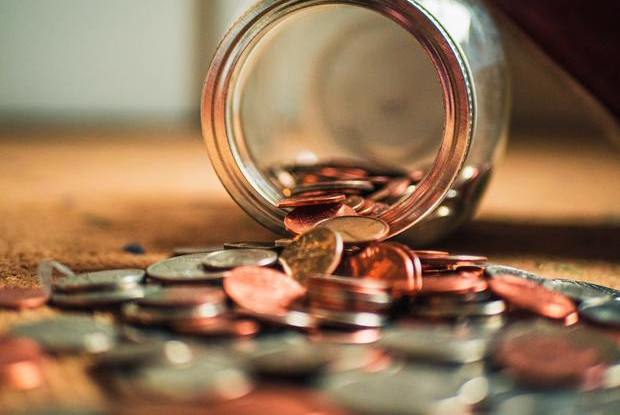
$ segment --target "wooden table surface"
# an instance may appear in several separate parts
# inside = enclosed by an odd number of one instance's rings
[[[275,237],[250,219],[230,200],[212,171],[198,131],[188,130],[165,133],[40,133],[15,132],[1,136],[0,169],[0,286],[33,286],[37,262],[46,258],[56,259],[79,271],[117,267],[144,266],[165,256],[175,247],[214,244],[232,240],[270,239]],[[531,137],[513,141],[498,168],[475,221],[445,241],[435,244],[433,248],[488,255],[492,261],[520,267],[550,277],[563,277],[593,281],[620,289],[620,153],[610,145],[583,137],[557,141]],[[46,386],[32,391],[18,392],[0,389],[0,408],[24,409],[54,405],[102,405],[107,399],[85,371],[88,359],[67,356],[49,364]],[[0,311],[0,334],[16,322],[41,318],[58,312],[52,308],[43,308],[24,312]],[[131,242],[140,243],[147,250],[147,255],[134,255],[123,252],[121,247]]]

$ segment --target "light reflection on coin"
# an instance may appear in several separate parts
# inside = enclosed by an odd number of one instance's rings
[[[119,286],[137,284],[141,282],[145,275],[145,271],[141,269],[119,269],[117,270],[109,270],[83,273],[72,276],[65,277],[59,280],[54,283],[54,289],[65,292],[90,291],[113,289]]]
[[[620,300],[616,299],[611,299],[606,301],[594,301],[583,303],[579,308],[580,315],[592,322],[603,325],[618,328],[620,328]]]
[[[278,256],[274,251],[261,249],[226,249],[224,250],[211,252],[204,257],[202,261],[203,265],[209,268],[225,270],[237,267],[248,266],[269,266],[277,261]]]
[[[320,223],[316,226],[318,227],[331,229],[341,235],[344,243],[349,244],[360,244],[382,240],[389,234],[390,229],[388,224],[381,219],[361,216],[341,216],[328,219]]]
[[[147,273],[150,278],[165,282],[196,282],[201,281],[205,282],[221,280],[225,275],[221,272],[210,272],[204,269],[202,262],[207,254],[193,254],[174,257],[156,263],[151,265],[147,268]]]
[[[110,306],[119,304],[138,299],[143,297],[145,293],[145,289],[138,285],[121,289],[109,291],[82,292],[69,294],[57,293],[52,296],[52,301],[56,306],[69,307],[92,308]]]

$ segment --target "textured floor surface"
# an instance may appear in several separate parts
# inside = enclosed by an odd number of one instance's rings
[[[115,267],[144,266],[166,255],[174,247],[220,243],[224,241],[270,239],[274,237],[250,219],[230,200],[213,173],[198,131],[150,134],[123,134],[101,133],[96,135],[12,133],[0,138],[0,285],[30,286],[36,283],[34,272],[37,262],[45,258],[57,259],[79,271]],[[557,142],[531,138],[513,143],[497,171],[475,221],[447,240],[432,246],[467,253],[487,255],[493,261],[521,267],[546,276],[590,280],[620,289],[620,153],[604,143],[575,139]],[[46,404],[50,401],[71,403],[77,394],[84,405],[101,402],[102,395],[84,372],[84,360],[76,358],[66,358],[51,364],[47,387],[27,393],[0,392],[0,407],[21,407]],[[12,323],[55,313],[51,308],[20,313],[0,311],[0,334]],[[122,247],[132,241],[146,248],[147,255],[134,255],[123,252]]]

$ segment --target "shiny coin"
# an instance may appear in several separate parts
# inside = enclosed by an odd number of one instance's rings
[[[428,256],[421,258],[422,263],[424,270],[452,270],[464,266],[484,266],[487,261],[487,257],[467,255],[449,255],[447,256]]]
[[[260,330],[260,326],[255,322],[251,320],[233,319],[235,320],[222,317],[190,321],[183,321],[172,324],[172,329],[176,332],[189,335],[209,337],[232,337],[237,338],[255,336]]]
[[[256,249],[271,250],[275,250],[279,249],[275,242],[263,241],[241,241],[237,242],[230,242],[224,243],[224,249]]]
[[[380,345],[392,352],[414,359],[428,360],[449,363],[470,363],[482,360],[487,355],[489,340],[486,336],[481,335],[465,330],[456,330],[450,327],[440,326],[423,326],[409,329],[393,329],[386,331],[380,341]]]
[[[343,204],[332,204],[328,205],[324,205],[303,207],[296,208],[287,215],[284,220],[285,227],[288,231],[298,235],[306,232],[312,229],[319,223],[328,219],[341,216],[355,216],[356,212],[348,206]]]
[[[113,289],[120,286],[137,284],[141,282],[145,275],[145,271],[141,269],[118,269],[84,273],[62,278],[54,283],[54,289],[59,291],[68,292],[76,292],[95,291]]]
[[[345,244],[360,244],[378,241],[382,240],[389,234],[390,228],[388,224],[381,219],[359,216],[341,216],[325,220],[316,226],[330,229],[340,234]]]
[[[33,389],[42,385],[44,380],[43,354],[37,343],[29,339],[23,338],[2,338],[0,341],[0,385],[11,389],[20,390],[28,390]]]
[[[294,310],[283,311],[276,313],[260,313],[245,309],[239,309],[235,312],[240,316],[253,318],[267,325],[279,326],[280,327],[287,327],[292,329],[307,330],[315,329],[318,325],[316,318],[312,315],[304,311]]]
[[[291,190],[293,195],[297,195],[308,192],[317,191],[342,192],[348,194],[358,192],[370,191],[374,189],[373,183],[365,180],[343,180],[341,181],[331,181],[300,185]]]
[[[487,281],[482,278],[482,269],[460,269],[456,271],[430,274],[424,275],[422,285],[421,294],[452,294],[481,292],[487,290],[488,286]]]
[[[13,336],[31,338],[47,351],[53,353],[99,353],[110,349],[117,342],[117,334],[113,326],[88,317],[67,315],[59,317],[40,320],[16,325],[10,331]]]
[[[374,201],[380,201],[384,200],[388,198],[400,198],[408,189],[411,183],[409,178],[404,177],[400,178],[396,178],[392,179],[388,182],[381,189],[376,191],[368,196],[368,198]]]
[[[178,247],[173,249],[172,255],[173,257],[180,256],[189,255],[202,254],[211,252],[223,249],[223,246],[219,245],[214,245],[210,246],[206,246],[184,247]]]
[[[332,274],[338,266],[342,257],[343,247],[343,243],[340,235],[326,228],[316,228],[302,235],[285,248],[280,256],[279,261],[286,273],[302,283],[309,276],[317,274]]]
[[[226,249],[224,250],[212,252],[204,256],[202,263],[208,268],[224,270],[244,266],[267,266],[277,262],[278,256],[273,250],[255,249]]]
[[[277,204],[277,207],[282,208],[292,208],[306,206],[310,206],[340,203],[345,201],[346,196],[342,194],[325,194],[327,195],[309,196],[299,196],[280,200]]]
[[[527,310],[548,318],[567,320],[576,320],[576,307],[572,300],[562,294],[549,290],[534,282],[517,277],[504,275],[506,276],[492,278],[489,282],[489,286],[494,293],[511,305],[523,309]]]
[[[350,195],[342,202],[346,205],[350,207],[356,211],[357,213],[364,206],[365,200],[364,198],[358,195]]]
[[[239,306],[259,313],[278,314],[283,312],[296,300],[305,294],[305,289],[298,282],[287,275],[272,269],[256,267],[238,267],[229,272],[224,282],[224,289],[227,295]]]
[[[179,307],[189,307],[201,305],[206,303],[213,304],[223,304],[226,298],[224,293],[220,288],[200,287],[172,287],[168,288],[160,288],[151,290],[142,298],[136,302],[142,306],[172,308]]]
[[[97,356],[96,362],[96,366],[103,369],[120,369],[137,368],[152,364],[159,364],[163,363],[176,364],[184,364],[188,363],[192,360],[193,356],[191,349],[184,343],[179,341],[149,341],[141,343],[129,343],[119,345],[108,351]]]
[[[202,282],[219,281],[223,279],[224,275],[222,272],[210,272],[204,269],[202,262],[208,254],[196,254],[180,256],[167,259],[153,264],[147,268],[147,273],[150,278],[163,282],[171,283],[180,282]]]
[[[65,293],[59,293],[53,294],[51,300],[57,306],[63,307],[84,308],[91,308],[112,306],[142,298],[145,294],[145,288],[139,285],[136,285],[120,289],[108,291],[88,292],[80,292],[67,294]]]
[[[351,328],[355,329],[360,328],[379,328],[385,326],[388,320],[385,315],[376,313],[338,311],[321,309],[312,307],[310,311],[312,315],[316,318],[320,325],[328,327],[332,327]]]
[[[559,292],[578,302],[585,302],[595,300],[599,300],[610,299],[617,294],[617,291],[610,288],[587,282],[581,281],[562,279],[554,279],[552,280],[546,280],[543,282],[543,286],[551,290]]]
[[[442,302],[436,305],[422,304],[418,304],[412,307],[411,311],[414,315],[422,317],[439,318],[456,318],[477,317],[496,316],[505,312],[507,308],[504,300],[490,300],[478,302]]]
[[[618,328],[620,325],[620,300],[616,299],[604,301],[595,301],[583,303],[579,308],[579,314],[586,319],[595,323]]]
[[[122,310],[122,316],[125,321],[136,324],[149,325],[165,325],[182,321],[189,321],[212,318],[222,315],[227,311],[225,303],[207,303],[192,307],[174,308],[151,307],[143,306],[133,303],[125,305]]]
[[[543,283],[546,279],[535,274],[517,268],[494,264],[488,264],[485,268],[485,272],[488,276],[492,278],[499,277],[506,275],[512,276],[524,279],[534,282],[539,283]]]
[[[18,310],[37,308],[45,305],[49,298],[49,292],[43,289],[39,288],[0,287],[0,308],[6,308]]]

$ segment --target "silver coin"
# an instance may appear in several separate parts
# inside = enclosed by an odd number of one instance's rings
[[[150,341],[136,344],[130,343],[119,345],[108,351],[97,356],[96,362],[96,366],[103,369],[122,369],[142,367],[149,364],[187,364],[192,360],[193,356],[192,351],[189,346],[182,342],[174,340],[168,341]]]
[[[584,408],[581,408],[579,404],[579,395],[571,392],[550,392],[545,393],[537,393],[521,394],[516,396],[512,396],[499,402],[490,413],[496,415],[548,415],[552,414],[571,415],[596,414],[592,412],[582,412]]]
[[[620,300],[612,299],[613,300],[601,301],[594,301],[586,302],[580,305],[578,310],[580,315],[584,318],[598,324],[620,328]]]
[[[175,322],[210,318],[219,316],[226,312],[226,307],[223,303],[210,304],[208,303],[193,307],[173,308],[162,308],[141,306],[135,303],[125,304],[122,310],[122,315],[125,320],[131,323],[147,325],[167,325]]]
[[[119,269],[115,270],[109,270],[83,273],[72,276],[67,276],[56,281],[53,285],[54,290],[65,292],[75,292],[96,291],[110,289],[114,289],[115,287],[141,283],[140,282],[144,279],[145,271],[141,269]]]
[[[163,282],[171,283],[178,282],[206,282],[221,281],[224,277],[224,273],[220,272],[210,272],[204,269],[202,262],[207,254],[197,254],[178,256],[161,261],[151,265],[147,269],[147,273],[150,278]]]
[[[599,300],[610,299],[616,295],[617,295],[617,291],[610,288],[588,282],[564,279],[544,280],[543,286],[551,290],[559,292],[578,302],[585,302],[593,300]]]
[[[160,401],[191,403],[211,403],[239,398],[247,394],[253,389],[253,385],[247,374],[238,367],[233,361],[216,358],[211,355],[207,357],[202,357],[188,365],[174,366],[164,365],[144,368],[132,379],[132,385],[138,393],[148,398]]]
[[[494,264],[488,264],[485,268],[485,273],[492,278],[503,275],[509,275],[525,279],[537,283],[542,284],[546,279],[542,277],[537,275],[517,268]]]
[[[75,316],[65,315],[54,318],[50,318],[22,324],[13,327],[10,331],[11,335],[19,337],[29,337],[50,353],[100,353],[111,349],[117,341],[117,332],[113,326],[85,316]]]
[[[340,181],[335,181],[321,182],[296,186],[292,191],[293,196],[308,192],[319,191],[339,191],[343,192],[348,191],[370,191],[374,189],[374,185],[370,182],[365,180],[344,180]]]
[[[211,252],[223,249],[223,245],[213,245],[211,246],[196,246],[178,247],[173,249],[171,257],[189,255],[202,254]]]
[[[290,245],[294,240],[290,238],[283,238],[275,241],[274,243],[277,248],[284,248]]]
[[[309,330],[315,329],[319,325],[315,317],[309,313],[297,310],[290,310],[281,314],[275,314],[257,313],[257,312],[245,309],[239,309],[234,312],[241,316],[250,317],[267,324],[283,327],[287,327],[292,329]]]
[[[264,241],[242,241],[238,242],[234,242],[224,243],[224,249],[254,249],[271,250],[275,250],[280,248],[274,242]]]
[[[488,352],[489,337],[464,330],[459,331],[449,327],[441,326],[429,326],[412,328],[392,329],[385,332],[379,344],[390,351],[409,358],[449,363],[471,363],[484,359]]]
[[[291,378],[308,377],[316,374],[326,369],[327,367],[336,357],[328,348],[319,345],[307,343],[299,344],[283,344],[279,347],[274,348],[260,349],[248,359],[248,363],[252,371],[261,375],[278,377]]]
[[[52,302],[57,306],[79,308],[91,308],[111,306],[120,304],[142,298],[145,294],[145,288],[139,285],[134,285],[110,291],[75,293],[68,294],[60,293],[53,294],[51,298]]]
[[[262,249],[224,249],[226,250],[217,251],[207,254],[202,261],[203,265],[209,268],[225,270],[243,266],[266,266],[274,264],[277,260],[278,256],[274,251]]]
[[[440,306],[432,305],[414,305],[411,309],[411,313],[417,316],[443,318],[460,318],[473,317],[496,316],[505,312],[507,308],[504,300],[489,300],[491,301],[474,302],[458,304],[458,303],[451,304],[445,303]]]
[[[378,313],[358,312],[335,311],[316,308],[312,308],[310,311],[312,315],[316,318],[320,325],[335,327],[360,328],[377,328],[385,326],[388,320],[386,316]]]

